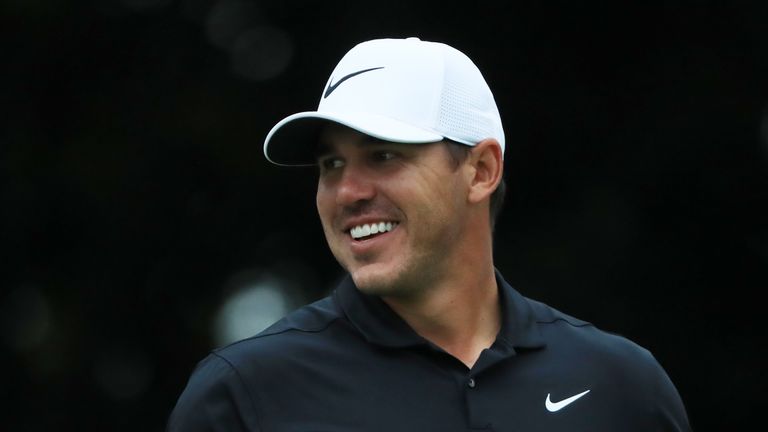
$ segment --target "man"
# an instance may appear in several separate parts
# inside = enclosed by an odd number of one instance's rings
[[[198,365],[169,420],[170,431],[624,431],[690,431],[683,403],[667,375],[650,353],[632,342],[522,296],[506,283],[492,263],[492,230],[501,195],[505,138],[493,95],[478,69],[465,55],[447,45],[411,39],[372,40],[355,46],[337,65],[323,91],[318,110],[291,115],[275,125],[263,145],[267,159],[279,165],[318,164],[317,208],[330,249],[349,275],[330,296],[293,313],[258,335],[214,351]]]

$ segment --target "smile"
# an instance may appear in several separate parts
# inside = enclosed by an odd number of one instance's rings
[[[382,233],[388,232],[395,228],[399,224],[396,222],[380,222],[376,223],[366,224],[356,226],[350,229],[349,233],[353,239],[358,240],[364,239],[371,236]]]

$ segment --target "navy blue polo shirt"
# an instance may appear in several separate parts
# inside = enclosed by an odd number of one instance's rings
[[[361,293],[348,276],[329,297],[297,310],[258,335],[214,351],[198,364],[169,419],[168,431],[255,431],[267,432],[396,431],[630,431],[690,431],[688,420],[680,396],[662,367],[647,350],[622,337],[602,330],[519,294],[497,274],[503,321],[494,345],[483,351],[472,369],[416,333],[379,298]]]

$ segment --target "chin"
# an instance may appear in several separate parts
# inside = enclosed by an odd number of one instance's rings
[[[357,288],[362,292],[369,295],[373,295],[381,297],[400,298],[406,298],[411,297],[419,292],[424,281],[420,280],[410,268],[395,265],[369,264],[353,269],[349,272]]]
[[[351,270],[350,274],[357,288],[362,292],[371,295],[381,296],[386,295],[390,295],[394,293],[398,290],[397,285],[397,278],[394,272],[379,268],[370,268],[378,266],[372,265],[367,265],[357,269]]]

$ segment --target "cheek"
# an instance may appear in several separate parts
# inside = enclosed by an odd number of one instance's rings
[[[332,197],[327,188],[320,182],[319,182],[316,195],[316,206],[319,214],[321,218],[324,218],[332,207]]]
[[[431,182],[427,185],[419,190],[419,202],[422,204],[420,209],[421,217],[425,219],[428,226],[423,229],[431,232],[440,231],[455,226],[457,218],[461,218],[464,211],[465,204],[461,190],[462,185],[452,176],[446,175],[434,182]]]
[[[316,207],[325,236],[329,242],[334,238],[334,234],[336,231],[334,224],[337,214],[337,206],[335,200],[335,196],[332,189],[319,185],[316,196]]]
[[[332,216],[329,211],[330,208],[327,204],[327,200],[325,200],[318,194],[316,201],[316,205],[319,218],[323,229],[327,235],[332,220]]]

